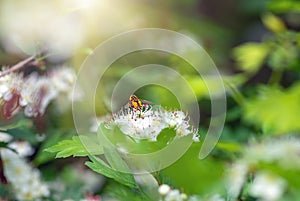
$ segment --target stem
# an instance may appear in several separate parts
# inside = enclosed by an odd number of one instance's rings
[[[23,67],[27,66],[25,65],[33,61],[39,57],[44,54],[45,51],[41,51],[41,52],[25,59],[14,65],[10,68],[5,70],[2,72],[0,72],[0,77],[4,76],[10,73],[20,69]],[[44,59],[44,57],[41,58]]]
[[[229,87],[231,95],[236,102],[240,105],[242,105],[245,101],[245,99],[243,95],[236,87],[231,85],[231,84],[226,85]]]
[[[269,79],[269,82],[268,82],[270,85],[274,85],[279,83],[283,75],[283,71],[282,70],[278,70],[278,71],[273,70]]]
[[[0,77],[1,77],[17,70],[22,68],[23,67],[27,64],[35,59],[36,55],[35,55],[33,56],[32,56],[16,64],[10,68],[0,73]]]

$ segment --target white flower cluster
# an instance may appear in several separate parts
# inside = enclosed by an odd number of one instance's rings
[[[118,126],[123,133],[133,138],[138,140],[143,139],[147,139],[152,141],[156,141],[158,136],[163,129],[168,128],[172,128],[175,130],[178,137],[187,136],[185,135],[193,134],[193,141],[199,141],[197,130],[193,129],[188,120],[187,119],[187,115],[183,112],[178,110],[172,111],[168,111],[160,107],[154,107],[144,104],[141,110],[125,107],[121,109],[118,113],[114,114],[112,119],[108,122],[106,126],[110,128],[114,126]]]
[[[1,155],[3,162],[4,169],[4,173],[9,183],[11,183],[17,200],[37,200],[40,198],[49,196],[49,190],[47,185],[41,182],[40,175],[38,170],[33,168],[22,158],[17,154],[7,149],[1,149]]]
[[[166,184],[159,185],[158,192],[161,198],[160,201],[225,201],[225,199],[221,197],[221,196],[217,194],[203,198],[197,195],[193,195],[189,196],[184,193],[179,193],[181,192],[177,189],[171,189],[171,187],[170,186]]]
[[[177,189],[171,189],[171,187],[170,186],[166,184],[163,184],[159,186],[158,191],[161,197],[161,201],[182,201],[187,200],[187,195],[183,193],[179,193],[181,192]]]
[[[25,77],[24,77],[22,73],[11,73],[4,76],[0,77],[0,100],[2,100],[4,117],[11,118],[20,108],[24,108],[24,112],[26,116],[31,117],[35,117],[44,114],[45,110],[51,101],[56,98],[60,94],[66,94],[70,99],[71,95],[71,90],[74,84],[76,79],[76,75],[73,69],[64,67],[60,68],[57,68],[49,72],[48,76],[40,76],[36,73],[33,73]]]
[[[19,156],[24,157],[30,156],[34,153],[34,149],[33,148],[28,141],[21,140],[17,141],[13,141],[13,137],[10,135],[4,132],[0,132],[0,142],[4,142],[9,144],[7,146],[17,152]]]
[[[300,140],[296,138],[288,138],[284,139],[274,139],[261,143],[251,145],[247,147],[245,153],[244,157],[232,165],[228,175],[228,192],[232,197],[236,197],[241,193],[242,189],[246,182],[248,174],[251,172],[252,175],[254,175],[254,179],[249,188],[249,195],[259,198],[263,201],[274,201],[280,199],[284,192],[287,186],[286,187],[287,182],[282,177],[271,172],[266,170],[260,169],[259,166],[260,163],[272,164],[272,166],[276,166],[285,170],[293,169],[294,170],[300,170]]]

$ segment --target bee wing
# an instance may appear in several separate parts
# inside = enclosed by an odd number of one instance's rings
[[[141,100],[143,104],[144,103],[149,104],[149,105],[153,105],[155,103],[145,100]]]

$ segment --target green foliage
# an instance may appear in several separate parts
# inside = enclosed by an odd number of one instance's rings
[[[272,47],[272,51],[268,60],[268,62],[269,66],[275,70],[277,70],[294,69],[298,71],[298,68],[296,67],[299,63],[298,56],[300,52],[298,47],[297,46],[297,41],[298,33],[289,31],[279,33],[275,39],[275,41],[270,44]]]
[[[71,156],[87,156],[91,154],[97,155],[98,154],[102,154],[103,152],[102,148],[96,143],[95,142],[95,138],[92,137],[94,136],[73,136],[71,140],[64,140],[53,146],[45,149],[45,151],[53,153],[57,153],[55,158],[65,158]]]
[[[40,146],[39,150],[38,151],[34,160],[34,162],[36,165],[40,165],[52,160],[55,158],[56,152],[51,152],[45,151],[46,149],[55,145],[62,141],[63,141],[70,138],[74,134],[70,134],[73,132],[67,131],[66,133],[61,130],[56,130],[52,131],[51,130],[48,134],[47,132],[47,137]]]
[[[2,130],[6,133],[10,135],[15,138],[29,141],[32,144],[37,144],[37,138],[35,133],[35,129],[31,120],[25,119],[18,121],[15,123],[10,124],[6,126],[1,127],[0,130]]]
[[[238,65],[242,70],[251,72],[256,71],[259,69],[264,62],[270,50],[270,47],[266,44],[259,43],[255,43],[251,42],[253,43],[247,43],[237,47],[233,50],[233,55],[236,60],[238,63]]]
[[[292,11],[295,12],[299,12],[300,10],[300,2],[297,0],[270,0],[268,4],[268,9],[271,11],[278,13],[283,13]]]
[[[104,188],[103,197],[108,200],[129,201],[127,200],[134,201],[148,201],[148,198],[138,191],[132,189],[120,184],[121,183],[113,182],[109,182],[107,186]]]
[[[32,127],[32,121],[28,119],[22,119],[18,121],[15,121],[15,122],[2,126],[0,126],[0,131],[6,131],[8,130],[17,128],[22,127]]]
[[[271,31],[275,33],[277,32],[281,32],[286,30],[286,28],[284,22],[278,17],[270,13],[266,13],[265,16],[264,14],[262,20],[265,26]]]
[[[93,156],[89,156],[89,157],[92,162],[86,162],[85,164],[94,171],[107,177],[115,180],[126,186],[134,188],[138,188],[138,187],[132,174],[120,172],[116,170],[113,169],[102,160],[100,158]]]
[[[198,155],[200,150],[201,144],[199,143],[194,143],[190,148],[184,155],[183,157],[173,164],[165,169],[161,171],[162,177],[162,181],[165,178],[169,178],[171,184],[176,188],[180,188],[184,187],[185,193],[190,194],[208,194],[218,190],[222,189],[222,180],[223,164],[219,161],[211,157],[206,158],[202,160],[198,160]]]
[[[300,99],[300,84],[298,82],[288,90],[286,92],[279,88],[273,87],[269,87],[262,88],[260,94],[255,98],[247,101],[244,106],[245,111],[244,116],[247,121],[254,123],[259,126],[261,126],[266,133],[281,134],[294,131],[300,131],[300,117],[299,115],[300,107],[299,103]]]

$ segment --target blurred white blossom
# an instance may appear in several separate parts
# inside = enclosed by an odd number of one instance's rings
[[[14,138],[12,136],[4,132],[0,132],[0,142],[8,142],[12,140]]]
[[[171,187],[170,186],[166,184],[161,184],[158,189],[158,193],[159,193],[161,197],[161,201],[183,201],[187,199],[187,195],[183,193],[179,193],[181,192],[177,189],[171,189]]]
[[[3,102],[4,108],[3,107],[4,116],[9,119],[21,108],[24,108],[24,112],[26,116],[31,117],[35,117],[44,114],[45,110],[52,100],[56,99],[62,95],[67,96],[70,101],[71,97],[72,90],[76,80],[76,76],[75,72],[72,68],[62,67],[58,67],[54,69],[49,71],[47,75],[39,75],[35,72],[29,75],[24,77],[22,73],[11,73],[4,76],[0,77],[0,101],[2,98]],[[64,103],[68,102],[64,98]]]
[[[244,153],[243,157],[233,164],[227,176],[228,193],[233,197],[237,197],[240,192],[247,181],[247,176],[251,173],[254,177],[253,183],[250,187],[250,194],[255,197],[259,197],[264,201],[271,201],[278,200],[284,192],[287,182],[278,175],[267,173],[261,169],[260,164],[272,164],[273,167],[280,168],[285,171],[292,170],[300,170],[300,139],[295,137],[285,138],[281,138],[271,139],[257,143],[253,143],[246,147]]]
[[[239,194],[246,180],[248,172],[248,164],[244,163],[243,161],[239,161],[239,162],[234,163],[230,169],[229,173],[228,171],[227,185],[228,193],[233,197],[237,197]]]
[[[53,86],[58,92],[65,93],[69,99],[70,101],[72,98],[72,90],[77,78],[76,76],[76,72],[71,68],[63,66],[64,67],[59,67],[54,70],[50,71],[49,75],[51,82],[53,85]]]
[[[4,173],[8,181],[12,185],[14,194],[18,200],[36,200],[40,198],[49,196],[49,190],[47,185],[41,181],[40,176],[39,170],[32,167],[21,157],[17,154],[7,149],[1,149],[1,155],[3,162],[4,169]]]
[[[2,29],[2,41],[6,49],[14,53],[24,52],[29,54],[33,54],[38,46],[46,46],[51,52],[55,52],[57,57],[65,57],[72,53],[82,42],[85,36],[85,29],[82,17],[77,13],[71,11],[59,1],[29,1],[31,0],[21,1],[12,0],[10,1],[5,1],[1,2],[0,13],[0,22]]]
[[[1,90],[0,94],[0,98],[2,98],[6,101],[9,101],[13,96],[13,94],[18,94],[21,92],[21,88],[22,90],[24,84],[23,79],[23,75],[20,73],[13,73],[0,77],[0,90]],[[2,69],[5,70],[6,68]]]
[[[169,185],[165,184],[161,184],[158,189],[158,192],[160,196],[160,201],[224,201],[226,200],[219,195],[220,194],[215,194],[207,196],[204,197],[206,198],[202,198],[202,196],[198,195],[192,195],[188,196],[187,194],[183,193],[182,193],[177,189],[172,189]]]
[[[268,162],[268,163],[275,162],[283,168],[295,168],[300,169],[300,140],[297,138],[292,137],[290,138],[272,139],[261,143],[255,144],[253,144],[247,147],[245,155],[246,156],[249,163],[251,163],[259,161]]]
[[[269,173],[264,172],[260,172],[255,175],[255,176],[254,180],[251,186],[249,191],[250,195],[254,196],[255,197],[261,198],[261,201],[275,201],[279,199],[282,195],[284,191],[286,186],[286,181],[279,177],[280,176],[273,175]]]
[[[14,141],[8,144],[9,149],[10,148],[13,149],[17,152],[19,156],[23,157],[30,156],[34,153],[34,149],[33,148],[30,144],[29,142],[25,141]]]
[[[133,109],[135,108],[125,107],[115,114],[114,113],[112,119],[105,126],[109,128],[114,126],[118,126],[123,133],[137,140],[142,139],[147,139],[152,141],[156,141],[157,137],[163,129],[168,128],[172,128],[176,131],[177,137],[185,136],[193,133],[193,139],[196,139],[198,135],[196,130],[194,130],[187,120],[187,115],[182,112],[177,110],[173,111],[168,111],[160,107],[154,107],[144,104],[141,110]]]
[[[161,186],[160,184],[158,191],[160,195],[164,196],[168,194],[170,192],[171,188],[170,186],[166,184],[162,184]]]

